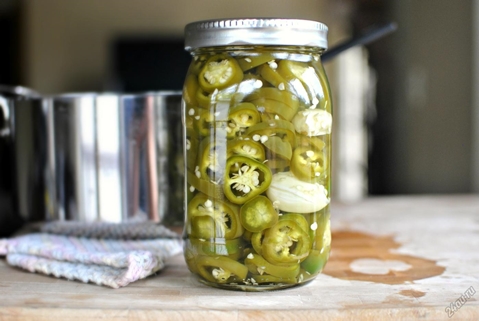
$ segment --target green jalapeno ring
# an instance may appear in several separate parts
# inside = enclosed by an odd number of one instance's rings
[[[310,226],[308,222],[305,217],[301,214],[295,213],[286,213],[280,216],[279,215],[279,220],[291,220],[298,224],[298,225],[304,232],[308,233],[310,229]]]
[[[206,137],[199,143],[198,166],[197,170],[200,174],[201,178],[218,184],[222,183],[224,176],[224,171],[223,164],[225,164],[227,156],[227,151],[225,135],[218,134],[218,130],[215,136]]]
[[[263,193],[268,188],[272,178],[272,174],[270,169],[266,165],[251,158],[243,156],[233,156],[227,159],[224,182],[224,191],[225,195],[229,201],[235,204],[243,204],[258,195]]]
[[[311,248],[311,241],[309,236],[295,221],[288,219],[279,221],[265,233],[265,237],[262,244],[262,256],[270,263],[278,265],[286,265],[294,263],[299,263],[307,258]]]
[[[282,278],[295,278],[299,274],[300,268],[300,264],[293,264],[286,266],[280,266],[272,264],[259,255],[260,254],[250,253],[246,257],[244,262],[250,273],[255,274],[264,275],[264,274]]]
[[[323,249],[319,250],[312,250],[311,252],[306,259],[302,262],[301,263],[301,268],[308,272],[310,274],[316,274],[322,271],[329,257],[330,251],[330,246],[328,246]]]
[[[188,74],[185,80],[185,84],[183,88],[183,97],[186,103],[195,106],[199,105],[198,104],[196,96],[199,86],[197,78],[194,74]]]
[[[329,145],[329,141],[325,142],[324,139],[325,139],[327,135],[319,136],[307,136],[296,133],[296,140],[297,144],[295,144],[299,147],[305,147],[318,151],[322,151],[325,147]]]
[[[263,274],[263,275],[256,274],[252,274],[250,277],[250,282],[260,284],[294,284],[298,283],[298,279],[293,277],[289,278],[277,277],[270,275]]]
[[[204,194],[205,194],[214,199],[224,199],[224,194],[222,186],[211,182],[207,180],[200,178],[194,173],[188,169],[187,174],[187,182],[196,190]]]
[[[287,160],[287,164],[289,167],[289,161],[291,160],[292,156],[292,147],[289,141],[283,141],[280,137],[274,136],[270,136],[263,144],[273,156],[267,158],[270,159],[280,159]]]
[[[251,237],[251,244],[253,248],[257,254],[262,255],[262,246],[265,234],[268,229],[264,229],[266,230],[261,230],[263,231],[253,233]]]
[[[257,138],[259,140],[264,136],[266,136],[268,140],[270,136],[276,136],[281,138],[281,139],[290,143],[292,147],[296,147],[296,136],[295,132],[294,127],[291,123],[285,120],[278,119],[274,119],[266,122],[261,122],[248,128],[244,134],[254,140]]]
[[[225,54],[221,55],[216,55],[207,60],[198,77],[200,87],[206,92],[211,93],[216,89],[220,90],[239,82],[243,79],[243,72],[237,61],[233,58]]]
[[[223,201],[217,199],[215,200],[204,194],[198,194],[188,203],[187,210],[187,216],[188,228],[187,232],[198,238],[206,239],[219,238],[232,239],[237,238],[243,234],[243,228],[239,220],[239,209],[236,205],[232,204],[225,200]]]
[[[266,196],[259,195],[243,204],[240,209],[240,220],[243,227],[247,230],[253,232],[259,232],[268,228],[274,225],[278,220],[278,214],[274,207],[272,203]]]
[[[255,55],[249,55],[246,57],[240,57],[236,58],[238,62],[238,63],[243,71],[247,71],[258,66],[273,60],[276,59],[272,56],[274,55],[262,53],[261,54]]]
[[[232,278],[236,275],[235,281],[238,279],[242,280],[246,279],[248,271],[247,267],[240,263],[227,257],[223,256],[217,256],[213,257],[209,256],[197,256],[196,261],[197,265],[200,276],[201,276],[208,281],[214,283],[226,283],[229,281],[233,281]]]
[[[226,256],[232,259],[236,260],[240,259],[243,254],[244,243],[241,238],[230,239],[218,238],[214,239],[206,240],[199,238],[191,238],[191,237],[187,239],[186,246],[188,248],[194,248],[196,252],[200,255],[204,255],[215,256],[215,255]]]
[[[229,117],[230,121],[234,121],[235,125],[242,128],[249,127],[259,122],[260,120],[260,115],[257,109],[254,104],[247,102],[243,102],[233,107],[229,111]]]
[[[306,182],[318,181],[324,179],[327,172],[327,160],[325,156],[323,151],[318,151],[314,149],[310,149],[307,147],[300,146],[302,147],[298,147],[294,150],[291,162],[291,172],[299,179]]]
[[[236,139],[227,141],[227,156],[228,158],[235,155],[246,156],[254,159],[262,163],[265,159],[265,153],[263,145],[261,143],[254,141],[250,139],[247,140],[243,139]]]

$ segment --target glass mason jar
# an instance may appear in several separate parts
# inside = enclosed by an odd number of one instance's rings
[[[320,22],[286,19],[234,19],[196,22],[186,26],[185,46],[193,58],[185,79],[182,104],[185,133],[185,168],[186,210],[184,234],[185,240],[184,254],[189,269],[203,283],[220,288],[249,291],[273,290],[298,285],[312,280],[324,267],[330,253],[330,189],[332,110],[330,91],[326,75],[321,63],[321,54],[327,47],[327,27]]]

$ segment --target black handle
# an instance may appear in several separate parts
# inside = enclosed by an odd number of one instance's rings
[[[325,62],[333,58],[338,54],[352,47],[359,45],[365,45],[373,42],[397,30],[397,24],[394,22],[389,22],[389,23],[377,25],[373,25],[362,32],[359,36],[335,46],[331,49],[325,52],[322,56],[321,61]]]

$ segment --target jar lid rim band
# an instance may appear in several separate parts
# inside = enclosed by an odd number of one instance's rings
[[[247,18],[243,19],[231,19],[209,20],[199,21],[188,24],[185,28],[185,49],[189,51],[203,47],[208,47],[238,45],[250,45],[305,46],[319,47],[323,49],[327,49],[327,36],[328,28],[325,24],[316,21],[299,19],[269,18]]]

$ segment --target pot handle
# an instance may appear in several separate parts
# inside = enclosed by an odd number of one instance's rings
[[[0,95],[0,138],[10,136],[11,131],[10,126],[10,116],[11,118],[8,100],[4,97]]]

